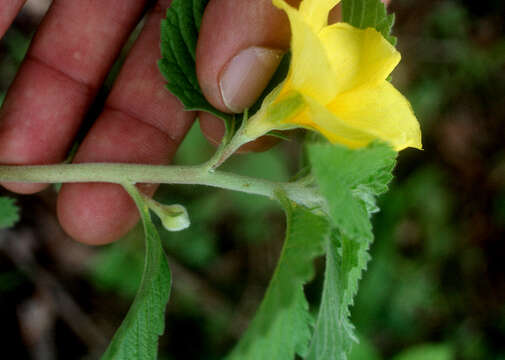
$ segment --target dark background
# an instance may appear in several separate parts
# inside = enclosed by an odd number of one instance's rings
[[[382,211],[374,217],[376,239],[369,270],[365,275],[352,315],[362,342],[355,349],[352,359],[438,360],[453,359],[505,359],[505,277],[503,267],[505,251],[505,2],[501,0],[474,1],[438,0],[394,0],[391,9],[398,16],[395,29],[403,59],[392,79],[411,101],[422,127],[424,151],[408,150],[402,151],[391,191],[380,199]],[[55,217],[55,186],[37,196],[14,196],[22,209],[22,219],[14,229],[0,232],[0,312],[3,354],[16,354],[16,359],[64,359],[95,358],[101,353],[126,313],[138,285],[143,261],[142,230],[137,229],[119,243],[97,249],[75,243],[61,231]],[[160,230],[174,275],[173,293],[167,312],[166,335],[161,339],[160,359],[220,359],[239,337],[259,303],[278,256],[284,229],[283,215],[272,201],[216,190],[170,186],[162,188],[157,197],[166,201],[187,204],[193,223],[190,229],[174,234]],[[0,43],[0,101],[13,78],[47,1],[31,1]],[[300,149],[291,141],[263,154],[242,156],[228,165],[228,169],[246,174],[286,180],[296,171]],[[195,126],[177,156],[177,164],[196,164],[207,159],[212,150]],[[309,299],[317,299],[323,262],[316,262],[319,275],[306,289]],[[97,102],[107,94],[113,74]]]

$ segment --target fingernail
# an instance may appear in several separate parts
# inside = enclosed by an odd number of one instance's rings
[[[223,71],[221,75],[219,84],[222,97],[224,103],[229,110],[238,113],[253,105],[268,84],[276,70],[282,58],[283,51],[277,49],[273,49],[261,47],[250,47],[242,51],[232,58]]]

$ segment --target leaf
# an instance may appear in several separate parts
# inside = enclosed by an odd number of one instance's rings
[[[342,15],[343,21],[359,28],[364,29],[370,27],[374,28],[384,36],[392,45],[396,45],[397,38],[391,35],[392,28],[394,24],[395,20],[394,14],[387,14],[385,6],[380,0],[342,0]]]
[[[322,144],[316,144],[310,145],[308,150],[313,170],[323,195],[328,200],[330,215],[334,226],[346,236],[352,239],[372,239],[371,225],[369,219],[369,209],[374,196],[379,195],[387,191],[387,185],[393,178],[391,173],[395,164],[396,152],[386,144],[374,143],[361,150],[352,150],[338,145]]]
[[[338,239],[334,234],[328,244],[326,255],[326,268],[322,299],[315,328],[314,336],[311,343],[308,360],[345,360],[351,349],[352,343],[357,341],[354,331],[354,327],[349,320],[350,313],[349,306],[353,304],[353,299],[357,292],[361,273],[365,270],[370,257],[368,253],[370,242],[359,242],[343,237]]]
[[[165,308],[170,295],[171,281],[171,275],[165,255],[158,234],[150,216],[149,211],[137,189],[132,185],[125,185],[125,187],[135,201],[139,210],[144,228],[146,249],[144,271],[139,289],[132,305],[126,317],[120,327],[116,332],[109,347],[101,359],[142,360],[157,359],[158,337],[163,334],[165,321]]]
[[[302,286],[314,276],[313,259],[323,253],[325,241],[329,234],[329,224],[325,218],[315,215],[303,207],[289,203],[286,199],[282,199],[287,217],[287,226],[285,242],[279,261],[262,303],[244,336],[229,356],[228,360],[253,360],[262,359],[293,360],[296,354],[304,355],[307,351],[311,335],[311,326],[312,320]]]
[[[183,104],[186,110],[199,110],[209,112],[222,119],[228,121],[232,120],[232,115],[224,113],[214,108],[205,98],[198,83],[196,72],[196,48],[199,30],[204,10],[209,0],[174,0],[167,10],[166,17],[161,24],[161,49],[162,57],[158,63],[159,69],[167,81],[167,87]]]
[[[15,200],[11,198],[5,197],[0,197],[0,229],[7,228],[14,226],[19,220],[19,208],[15,204]]]
[[[225,121],[228,125],[235,118],[242,119],[242,115],[227,114],[213,107],[205,98],[198,83],[196,72],[196,47],[203,14],[209,0],[173,0],[161,25],[161,49],[162,57],[158,63],[159,68],[167,82],[167,87],[183,104],[186,110],[196,110],[208,112]],[[290,57],[288,53],[282,60],[277,71],[273,76],[265,91],[251,108],[248,115],[252,116],[260,107],[264,97],[286,77],[289,67]]]
[[[349,318],[350,313],[349,309],[357,292],[362,273],[365,269],[370,258],[368,251],[373,239],[372,228],[370,220],[371,212],[376,210],[375,197],[387,190],[387,185],[392,179],[391,172],[395,163],[396,153],[387,145],[375,143],[364,149],[354,150],[328,144],[315,144],[309,145],[308,151],[316,181],[322,194],[328,202],[331,223],[336,228],[326,246],[326,270],[321,303],[314,334],[307,359],[312,360],[345,360],[351,348],[352,342],[356,340]]]

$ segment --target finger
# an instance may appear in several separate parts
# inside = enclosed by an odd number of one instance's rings
[[[26,0],[11,0],[7,1],[2,1],[0,4],[0,38],[3,36],[19,11],[24,4]]]
[[[290,33],[288,20],[283,13],[272,5],[270,0],[249,1],[245,0],[211,0],[206,9],[202,23],[197,49],[197,72],[202,91],[212,105],[225,112],[241,112],[252,105],[262,93],[277,68],[283,53],[288,49]],[[219,143],[224,133],[224,127],[221,121],[209,114],[199,113],[201,131],[214,144]],[[273,138],[266,138],[246,145],[240,151],[263,151],[276,142]]]
[[[200,112],[198,116],[202,132],[213,145],[219,145],[224,134],[225,128],[222,120],[208,113]],[[272,136],[264,136],[245,144],[238,149],[237,153],[258,152],[266,151],[279,142],[280,140]]]
[[[270,0],[211,0],[206,9],[202,22],[197,49],[196,63],[198,79],[204,94],[211,104],[220,110],[228,112],[240,112],[254,103],[261,93],[274,73],[280,61],[282,53],[288,49],[290,32],[287,18],[283,12],[273,6]]]
[[[181,103],[166,90],[164,81],[157,68],[156,62],[161,56],[159,48],[160,22],[168,5],[167,0],[152,10],[140,35],[129,55],[107,101],[103,112],[88,134],[76,154],[75,162],[111,162],[165,164],[169,162],[193,121],[194,113],[184,112]],[[102,244],[112,242],[127,232],[138,220],[138,214],[133,202],[125,191],[118,185],[104,184],[66,184],[61,189],[58,201],[58,214],[61,225],[74,239],[90,244]],[[143,192],[154,193],[155,186],[143,187]]]
[[[142,14],[146,2],[137,0],[83,1],[55,0],[42,23],[22,66],[6,97],[4,105],[0,113],[0,163],[9,164],[43,164],[59,162],[63,160],[82,119],[113,62],[125,41]],[[45,185],[35,184],[5,184],[12,191],[28,193],[42,189]]]

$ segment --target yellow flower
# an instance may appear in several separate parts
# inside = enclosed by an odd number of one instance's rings
[[[282,130],[298,127],[303,127],[318,131],[334,143],[340,143],[352,148],[362,147],[377,139],[390,143],[397,151],[409,147],[422,148],[419,124],[407,99],[386,80],[400,60],[402,55],[375,29],[357,29],[346,23],[328,24],[328,13],[341,0],[303,0],[298,10],[281,0],[273,0],[274,4],[286,12],[290,21],[292,33],[291,49],[292,53],[291,66],[286,80],[281,84],[265,99],[261,108],[250,120],[248,126],[244,129],[247,136],[254,138],[274,129]]]

